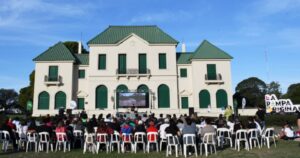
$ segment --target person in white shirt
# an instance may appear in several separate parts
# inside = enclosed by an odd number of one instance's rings
[[[227,126],[232,133],[234,129],[234,125],[233,116],[230,116],[227,122],[226,121]]]
[[[281,132],[280,133],[280,138],[286,140],[293,140],[295,137],[294,131],[292,130],[290,124],[287,122],[286,122]]]
[[[168,126],[169,128],[169,120],[167,117],[164,121],[164,122],[161,126],[160,124],[159,130],[159,134],[161,139],[166,139],[166,134],[165,130]]]

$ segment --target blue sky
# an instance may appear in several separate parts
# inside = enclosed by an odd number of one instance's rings
[[[249,77],[255,76],[260,78],[266,82],[277,81],[281,84],[284,92],[290,84],[299,82],[300,76],[300,61],[300,0],[233,0],[229,1],[209,0],[191,0],[187,1],[179,0],[120,0],[92,1],[72,0],[68,1],[56,0],[0,0],[0,88],[13,88],[17,90],[29,84],[28,77],[30,73],[34,68],[33,58],[44,51],[49,47],[59,41],[76,40],[81,40],[85,43],[110,25],[157,25],[177,40],[186,42],[187,51],[193,51],[205,38],[233,56],[232,67],[233,90],[238,82]]]

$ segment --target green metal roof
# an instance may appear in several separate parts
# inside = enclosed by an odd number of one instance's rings
[[[215,46],[206,40],[205,39],[195,51],[193,57],[192,55],[192,59],[232,59],[233,57],[229,55],[229,54]]]
[[[177,41],[169,35],[161,30],[160,28],[154,25],[150,25],[148,26],[110,26],[105,30],[89,41],[88,44],[115,44],[122,40],[128,36],[133,33],[137,35],[148,42],[152,44],[178,44],[178,41]]]
[[[193,53],[191,52],[183,52],[185,53],[181,52],[177,52],[176,55],[177,60],[177,64],[190,64],[190,58],[192,57]]]
[[[77,64],[82,65],[89,65],[89,54],[74,54],[77,59]]]
[[[32,60],[35,61],[75,61],[76,59],[70,51],[62,42],[58,42],[58,43],[51,47],[47,50]]]

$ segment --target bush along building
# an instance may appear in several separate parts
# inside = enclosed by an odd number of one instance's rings
[[[78,52],[75,53],[70,50],[61,42],[57,43],[44,52],[32,60],[35,62],[35,83],[34,92],[33,115],[36,116],[49,114],[53,115],[58,113],[59,108],[64,108],[69,109],[72,101],[76,102],[77,106],[73,113],[79,112],[84,108],[89,115],[104,113],[102,114],[121,112],[125,112],[129,109],[119,105],[120,98],[119,94],[128,92],[132,93],[139,92],[143,92],[146,96],[145,105],[137,110],[140,112],[153,112],[157,114],[186,114],[192,109],[200,115],[209,116],[216,116],[228,105],[232,106],[231,75],[231,56],[205,39],[197,48],[194,52],[186,52],[184,43],[182,46],[182,52],[175,52],[179,42],[156,26],[110,26],[88,42],[89,53],[82,53],[81,44],[79,41]]]

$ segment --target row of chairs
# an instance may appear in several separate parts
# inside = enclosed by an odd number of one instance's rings
[[[80,140],[84,154],[88,150],[97,154],[102,144],[106,147],[106,152],[113,151],[116,145],[119,154],[121,149],[124,154],[127,143],[131,150],[131,152],[137,152],[138,143],[139,145],[140,143],[145,154],[146,150],[146,146],[148,154],[150,151],[150,145],[154,144],[158,153],[158,132],[152,132],[147,133],[141,132],[136,132],[134,135],[130,134],[120,134],[116,132],[110,136],[110,142],[107,134],[87,134],[83,135],[83,132],[79,130],[74,130],[74,142]],[[267,144],[268,148],[270,148],[270,141],[273,141],[276,147],[274,128],[268,128],[260,135],[259,131],[255,129],[245,130],[238,130],[235,134],[235,149],[240,150],[241,143],[244,143],[246,150],[252,149],[253,144],[256,148],[256,144],[260,149],[260,144]],[[202,154],[202,148],[205,148],[205,154],[207,157],[209,146],[211,153],[213,150],[216,154],[216,144],[223,147],[224,144],[230,144],[230,147],[233,147],[232,136],[232,132],[225,128],[220,128],[214,133],[206,133],[202,139],[200,146],[200,154]],[[45,132],[40,133],[27,133],[26,137],[20,137],[18,143],[21,147],[26,144],[26,152],[34,145],[35,152],[44,151],[44,146],[48,154],[50,146],[53,152],[53,145],[50,141],[49,133]],[[160,149],[163,143],[167,144],[166,156],[170,156],[174,147],[176,157],[181,153],[182,155],[181,147],[178,137],[167,134],[165,139],[160,141]],[[188,146],[192,146],[197,157],[196,134],[185,134],[183,137],[183,153],[186,158],[187,151],[186,150]],[[55,151],[60,150],[62,146],[65,153],[67,146],[70,152],[70,142],[67,138],[66,133],[56,133],[56,146]],[[0,142],[2,142],[2,150],[6,151],[10,140],[9,132],[5,131],[0,131]],[[147,139],[147,144],[145,143]]]
[[[116,132],[110,136],[110,141],[108,141],[108,137],[109,138],[107,134],[99,134],[101,133],[96,134],[92,133],[91,134],[87,134],[86,133],[83,153],[85,153],[88,148],[91,152],[95,153],[95,151],[98,153],[101,144],[105,145],[106,149],[106,152],[113,151],[115,146],[117,146],[118,153],[120,153],[120,148],[123,154],[126,150],[126,146],[129,146],[131,152],[137,152],[137,150],[139,143],[142,147],[145,154],[146,150],[146,146],[147,147],[147,151],[149,154],[151,144],[154,144],[156,148],[157,153],[158,151],[158,133],[156,132],[150,132],[146,134],[147,133],[141,132],[136,132],[133,137],[133,135],[131,134],[126,134],[124,133],[120,136],[119,132]],[[147,139],[147,144],[145,143],[146,141]]]

